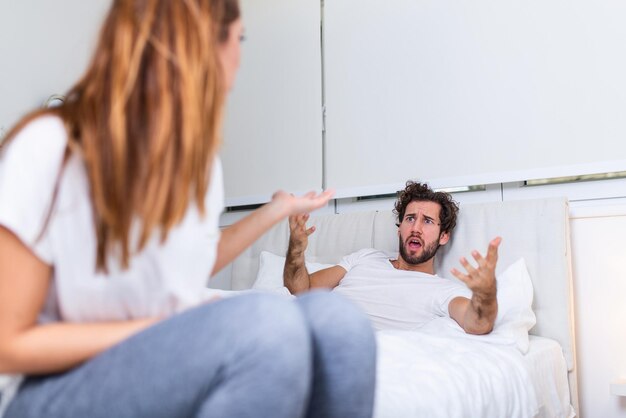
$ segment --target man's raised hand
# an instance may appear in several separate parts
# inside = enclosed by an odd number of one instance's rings
[[[465,283],[472,292],[477,296],[485,298],[491,297],[495,297],[496,293],[496,282],[495,271],[498,258],[498,248],[501,242],[501,237],[495,237],[489,244],[486,257],[484,257],[476,250],[472,251],[472,256],[479,266],[475,267],[471,265],[465,257],[460,258],[460,263],[465,269],[467,273],[465,274],[454,268],[450,271],[454,276]]]
[[[306,223],[309,218],[309,214],[299,214],[297,215],[293,215],[289,217],[290,238],[289,239],[289,251],[296,255],[303,254],[308,245],[308,237],[315,231],[315,227],[313,226],[307,229]]]

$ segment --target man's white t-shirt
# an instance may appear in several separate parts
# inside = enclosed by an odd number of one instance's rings
[[[343,258],[338,265],[348,272],[333,291],[341,294],[354,302],[364,310],[377,330],[393,329],[416,330],[437,317],[448,316],[448,305],[453,298],[460,296],[470,298],[472,293],[467,287],[452,280],[425,273],[397,269],[391,264],[389,254],[373,249],[364,249]]]
[[[109,258],[107,274],[96,271],[96,242],[88,181],[84,164],[79,156],[71,155],[60,178],[59,174],[67,144],[67,134],[62,121],[54,116],[43,116],[32,121],[7,145],[0,158],[0,225],[12,232],[43,262],[54,267],[46,304],[39,317],[40,322],[66,321],[71,322],[94,322],[159,316],[165,317],[201,303],[206,298],[204,291],[215,262],[219,235],[218,220],[223,207],[223,186],[220,160],[216,158],[212,166],[210,184],[205,201],[206,214],[202,217],[195,203],[190,204],[182,221],[170,231],[166,242],[161,243],[158,230],[140,253],[133,253],[128,270],[122,270],[113,254]],[[57,180],[59,178],[56,202],[43,235],[39,239],[49,210]],[[131,236],[131,243],[138,237],[138,227]],[[9,393],[3,392],[2,404],[6,404]],[[12,379],[14,391],[17,379]]]

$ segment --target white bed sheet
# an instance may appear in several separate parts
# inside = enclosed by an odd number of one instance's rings
[[[561,347],[557,341],[547,338],[530,335],[530,351],[523,357],[535,390],[538,403],[538,417],[545,418],[571,418],[575,416],[575,412],[570,402],[566,362]]]
[[[439,318],[418,331],[387,330],[377,332],[378,355],[377,372],[377,384],[374,418],[451,417],[506,417],[571,418],[575,416],[570,400],[566,363],[561,346],[555,340],[531,335],[528,353],[524,355],[513,345],[504,341],[496,335],[477,336],[465,334],[456,323],[448,318]],[[206,299],[234,297],[238,295],[269,291],[249,290],[235,291],[207,289]],[[269,292],[292,297],[286,288],[278,288]]]
[[[537,413],[537,401],[530,376],[524,365],[523,356],[517,348],[509,345],[492,344],[474,339],[455,337],[448,335],[442,336],[416,331],[389,331],[377,332],[378,353],[377,374],[377,384],[374,418],[423,417],[440,418],[469,417],[534,417]]]
[[[523,356],[514,346],[501,344],[487,335],[479,337],[452,332],[450,327],[434,326],[418,331],[382,331],[377,333],[378,350],[377,381],[374,418],[446,417],[550,417],[569,418],[575,415],[569,401],[566,364],[561,348],[557,342],[550,339],[532,336],[529,353]]]

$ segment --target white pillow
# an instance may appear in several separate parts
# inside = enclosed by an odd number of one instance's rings
[[[536,317],[532,309],[533,295],[533,288],[531,279],[524,259],[520,258],[507,268],[504,272],[497,276],[497,288],[498,311],[492,334],[508,338],[512,340],[522,353],[527,353],[529,348],[529,341],[528,332],[536,323]]]
[[[529,349],[529,340],[528,331],[536,324],[536,317],[532,310],[533,290],[532,283],[524,259],[521,258],[512,264],[502,273],[497,276],[497,289],[498,311],[493,331],[489,334],[483,335],[466,334],[456,321],[447,316],[435,319],[418,330],[421,332],[441,336],[472,339],[494,344],[515,346],[521,353],[526,354]]]
[[[268,290],[277,289],[283,287],[283,273],[286,257],[277,255],[267,251],[262,251],[260,254],[260,261],[259,268],[256,279],[252,287],[254,289],[259,289]],[[333,264],[327,264],[307,262],[305,264],[309,273],[313,273],[319,270],[333,266]]]

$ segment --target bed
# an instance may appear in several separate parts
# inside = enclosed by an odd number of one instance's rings
[[[469,255],[471,249],[485,250],[490,239],[497,235],[503,237],[497,270],[500,313],[493,333],[487,336],[467,336],[450,318],[441,318],[416,331],[390,330],[377,332],[378,356],[375,417],[479,417],[496,416],[519,417],[572,417],[578,410],[578,404],[573,319],[573,301],[567,200],[562,198],[517,201],[462,205],[457,226],[449,243],[438,252],[435,271],[446,277],[451,267],[459,267],[458,258]],[[345,255],[369,246],[396,255],[398,245],[394,214],[389,210],[311,217],[309,224],[317,227],[310,239],[306,257],[308,266],[312,270],[336,263]],[[288,225],[284,221],[268,232],[233,263],[231,280],[233,290],[251,289],[280,291],[282,255],[287,251]],[[518,320],[513,333],[506,327]]]

